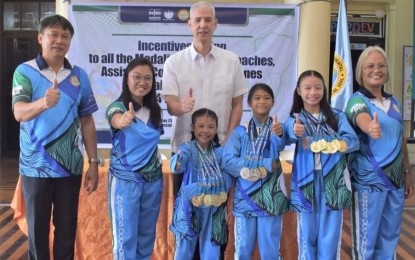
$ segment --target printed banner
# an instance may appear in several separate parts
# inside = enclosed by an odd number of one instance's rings
[[[70,6],[69,18],[76,30],[68,56],[71,63],[80,66],[88,73],[99,108],[94,117],[98,132],[98,140],[100,144],[111,143],[108,123],[105,118],[105,112],[108,105],[119,97],[124,69],[130,60],[136,57],[147,57],[152,61],[155,67],[158,100],[163,110],[163,122],[165,133],[161,138],[160,144],[168,144],[171,136],[171,116],[167,113],[166,104],[161,98],[163,67],[165,60],[171,55],[191,45],[192,35],[187,24],[190,5],[147,3],[115,3],[111,4],[93,3],[74,3]],[[292,96],[295,88],[297,73],[298,13],[297,7],[293,5],[215,5],[216,15],[219,23],[213,37],[213,44],[236,53],[240,58],[249,87],[259,82],[269,84],[274,89],[275,103],[270,115],[276,115],[281,123],[288,117],[292,102]],[[242,124],[252,116],[245,97]]]

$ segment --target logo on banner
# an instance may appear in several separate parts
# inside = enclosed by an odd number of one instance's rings
[[[186,9],[182,9],[178,11],[178,19],[182,21],[187,21],[189,19],[190,15],[189,11]]]
[[[149,9],[149,14],[148,12],[149,17],[149,21],[161,21],[161,16],[162,12],[161,9]]]
[[[174,16],[174,12],[170,10],[166,10],[168,11],[164,11],[163,15],[164,14],[165,21],[166,19],[169,20],[174,20],[172,19]]]
[[[342,90],[346,83],[346,79],[347,73],[345,64],[344,60],[338,55],[336,53],[334,58],[333,75],[333,79],[335,79],[335,81],[332,87],[332,95],[335,96]]]

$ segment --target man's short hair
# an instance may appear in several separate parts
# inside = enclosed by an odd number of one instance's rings
[[[210,3],[206,1],[200,1],[193,4],[190,9],[190,18],[194,17],[193,16],[194,11],[199,8],[203,8],[206,7],[211,9],[212,11],[213,17],[211,18],[215,18],[215,10],[214,6]]]
[[[42,33],[43,33],[46,28],[49,28],[54,27],[58,25],[62,27],[63,30],[69,30],[72,37],[74,34],[74,29],[71,23],[64,17],[60,15],[55,15],[51,16],[48,16],[44,18],[40,21],[39,32]]]

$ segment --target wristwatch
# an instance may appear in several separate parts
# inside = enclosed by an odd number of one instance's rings
[[[90,158],[88,161],[88,163],[95,163],[99,165],[101,163],[101,159],[97,158]]]

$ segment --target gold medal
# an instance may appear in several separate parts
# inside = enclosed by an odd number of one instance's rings
[[[254,169],[250,169],[250,176],[249,180],[252,181],[256,181],[260,178],[260,174],[261,174],[258,168],[252,168]]]
[[[332,141],[331,143],[330,141],[329,145],[329,149],[328,149],[330,154],[333,154],[337,152],[339,150],[337,149],[336,149]]]
[[[313,141],[310,146],[311,151],[314,153],[319,153],[321,150],[320,151],[318,143]]]
[[[333,149],[333,147],[331,143],[332,142],[326,142],[326,146],[325,149],[322,150],[322,153],[327,154],[332,153]]]
[[[250,176],[250,172],[249,168],[245,167],[244,167],[240,170],[240,174],[243,179],[248,179]]]
[[[220,195],[215,194],[214,196],[213,194],[213,200],[212,202],[215,207],[219,207],[223,202],[220,196]]]
[[[336,151],[340,150],[341,146],[340,141],[338,139],[334,139],[332,142],[333,146],[336,150]]]
[[[327,149],[327,141],[323,139],[320,139],[318,142],[320,151],[322,151],[326,149]]]
[[[265,178],[266,177],[268,173],[266,168],[264,167],[259,167],[260,177],[261,178]]]
[[[201,206],[203,202],[202,201],[201,196],[194,196],[191,201],[192,201],[192,203],[195,207],[199,207]]]
[[[222,191],[221,193],[220,191],[220,196],[222,200],[222,202],[225,202],[227,199],[227,193],[226,193]]]
[[[212,195],[210,194],[206,195],[203,197],[203,202],[206,206],[210,206],[214,205],[212,203]]]

